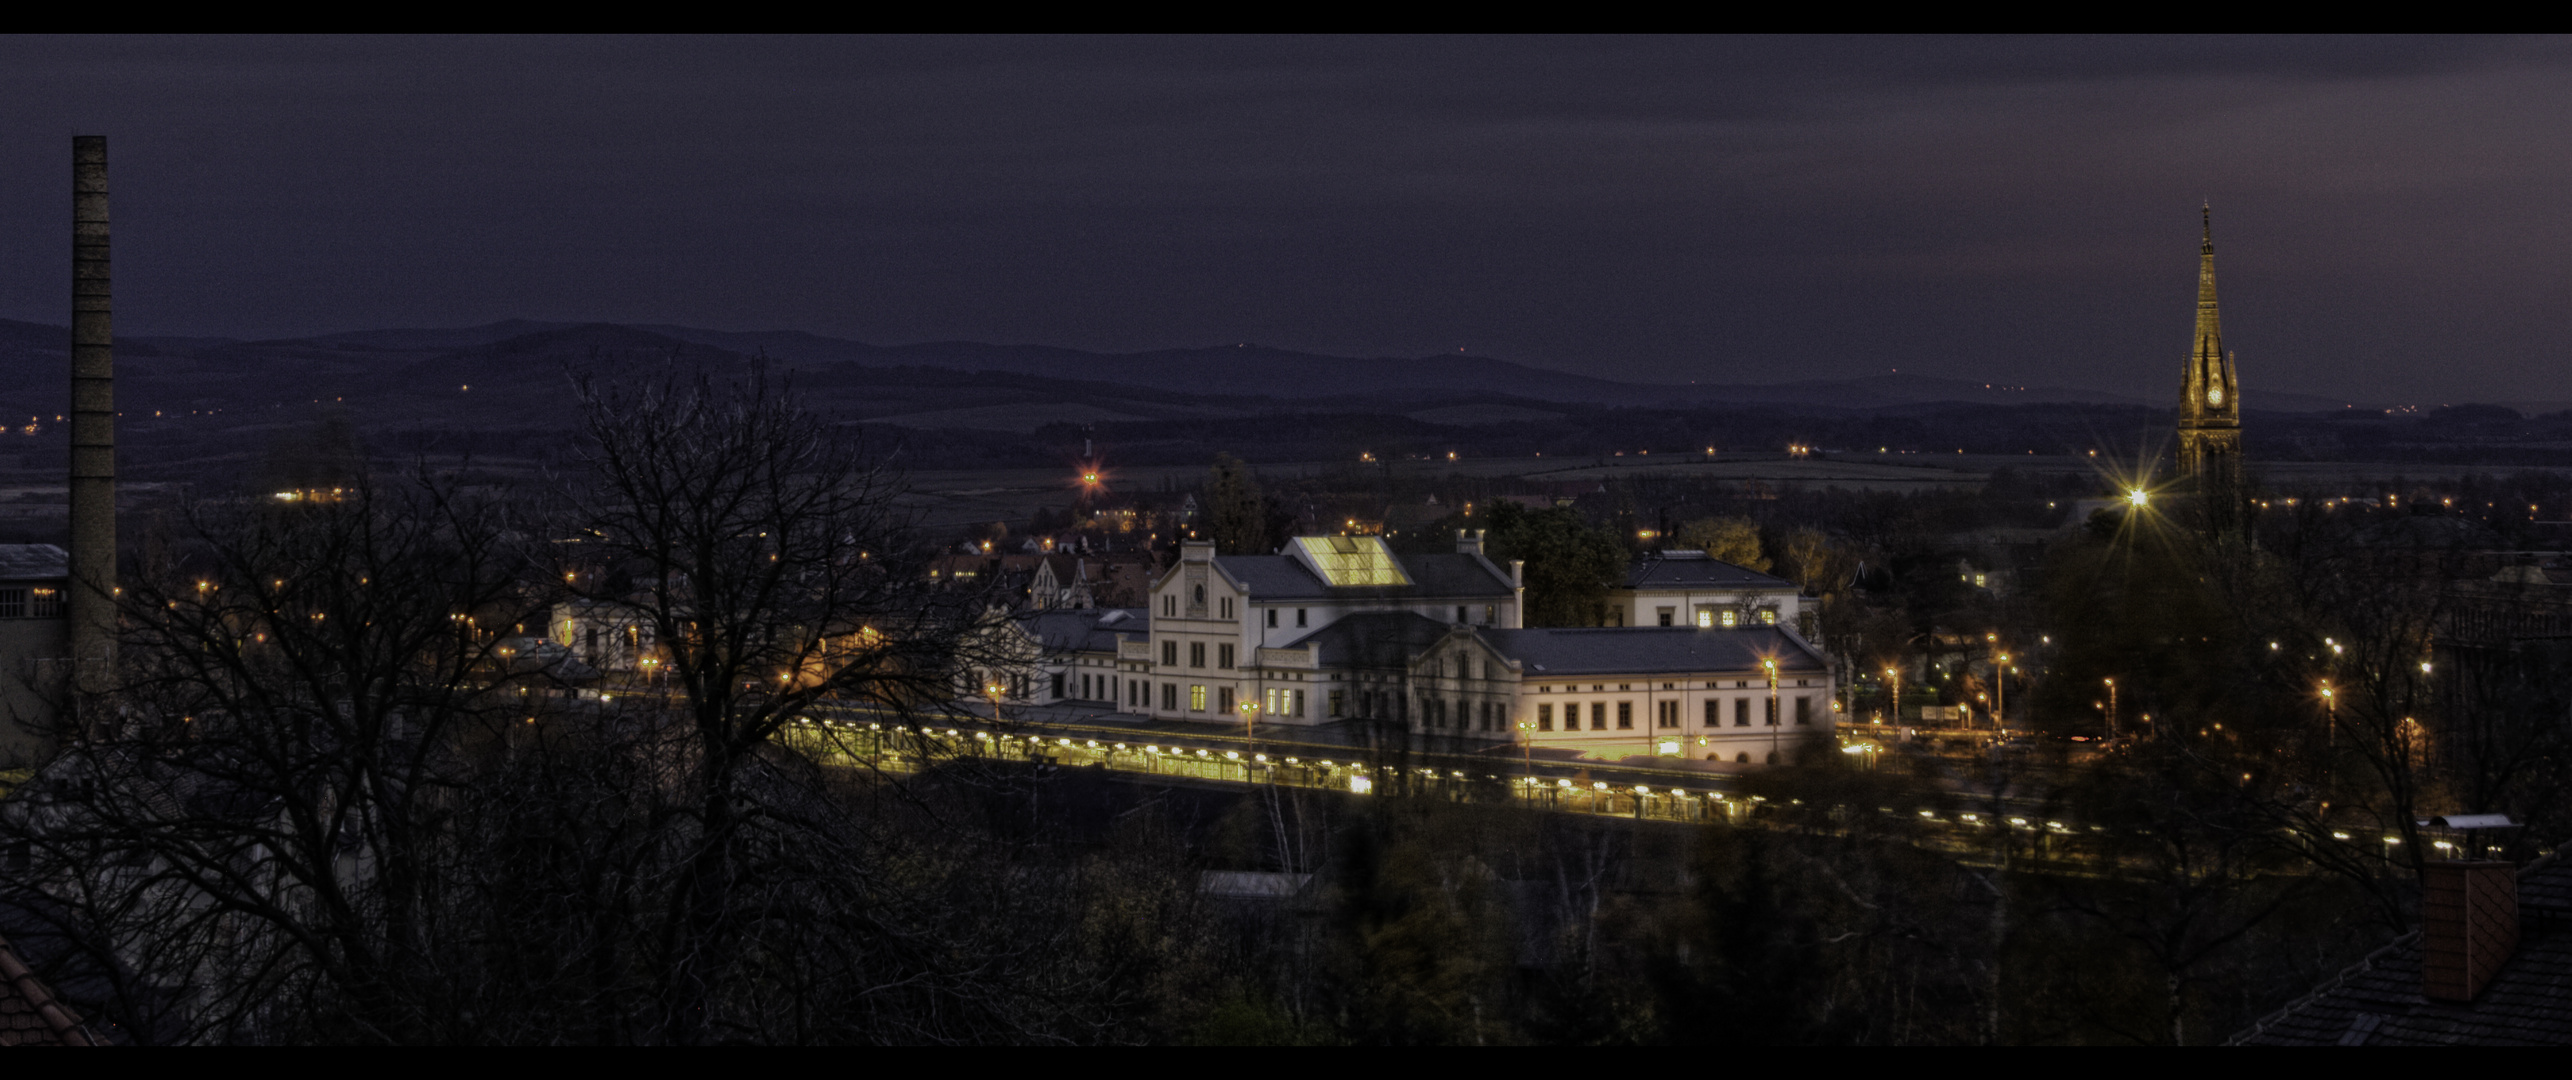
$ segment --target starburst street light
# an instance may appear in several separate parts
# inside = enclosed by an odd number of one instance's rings
[[[2144,488],[2137,487],[2129,489],[2125,500],[2134,507],[2139,508],[2147,506],[2149,499],[2149,494]]]

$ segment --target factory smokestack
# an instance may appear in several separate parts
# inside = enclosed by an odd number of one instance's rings
[[[78,692],[101,693],[109,677],[115,637],[116,509],[109,222],[106,140],[102,135],[74,137],[73,288],[72,292],[70,419],[68,643]]]

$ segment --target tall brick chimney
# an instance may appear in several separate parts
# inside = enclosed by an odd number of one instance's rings
[[[2469,1002],[2476,998],[2517,948],[2519,937],[2518,898],[2515,866],[2509,862],[2456,861],[2427,864],[2422,903],[2423,995],[2434,1000]]]
[[[74,137],[73,274],[71,340],[69,523],[68,643],[78,691],[100,693],[109,677],[115,637],[116,535],[113,375],[106,140],[102,135]]]

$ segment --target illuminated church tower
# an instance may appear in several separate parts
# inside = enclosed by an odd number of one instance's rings
[[[2182,477],[2197,480],[2202,488],[2237,488],[2241,478],[2240,405],[2233,356],[2223,349],[2216,292],[2210,206],[2205,211],[2194,349],[2183,376],[2183,392],[2178,417],[2179,458]]]

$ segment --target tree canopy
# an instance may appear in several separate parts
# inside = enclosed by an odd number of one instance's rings
[[[1493,503],[1479,521],[1488,532],[1486,550],[1495,561],[1525,560],[1524,624],[1530,626],[1580,626],[1597,624],[1608,587],[1622,576],[1626,560],[1624,549],[1615,539],[1588,525],[1578,513],[1568,508],[1532,510],[1506,501]]]

